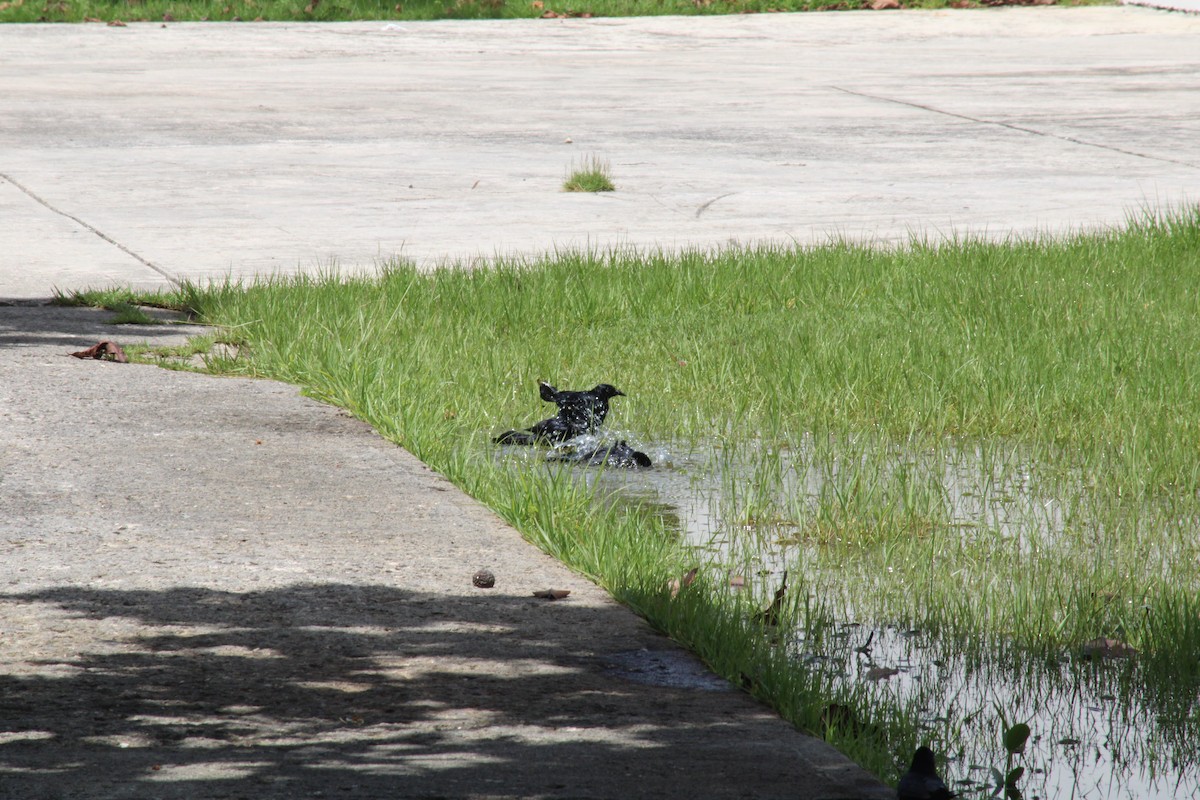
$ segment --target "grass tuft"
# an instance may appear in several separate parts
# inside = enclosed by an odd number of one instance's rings
[[[153,325],[162,324],[162,321],[148,314],[139,306],[127,303],[118,302],[110,305],[109,309],[114,312],[114,317],[109,320],[109,324],[118,325],[126,324],[143,325]]]
[[[571,170],[563,184],[563,191],[572,192],[607,192],[616,190],[611,178],[611,170],[608,162],[594,155],[589,157],[578,167]]]

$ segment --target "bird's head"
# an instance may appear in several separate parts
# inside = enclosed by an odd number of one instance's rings
[[[592,391],[593,394],[604,399],[608,399],[617,396],[625,396],[625,394],[611,385],[606,383],[600,383]]]
[[[917,749],[914,754],[911,767],[913,772],[924,775],[936,775],[936,768],[935,755],[930,748],[923,746]]]

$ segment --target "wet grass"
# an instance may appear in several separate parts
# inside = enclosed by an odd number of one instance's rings
[[[768,592],[785,568],[824,603],[836,625],[820,633],[806,629],[794,642],[796,661],[832,671],[835,686],[865,686],[872,691],[868,706],[889,708],[908,717],[910,727],[956,758],[951,775],[980,782],[967,768],[994,759],[1003,715],[1032,724],[1036,735],[1023,758],[1035,796],[1105,797],[1116,786],[1124,796],[1172,797],[1198,794],[1195,740],[1200,731],[1197,582],[1190,568],[1199,558],[1193,500],[1098,499],[1084,483],[1073,483],[1018,448],[994,453],[961,450],[962,441],[884,446],[872,433],[871,443],[808,439],[791,451],[724,454],[712,468],[696,470],[716,480],[672,498],[681,509],[716,495],[721,505],[710,518],[688,521],[688,540],[746,575],[767,573],[762,584]],[[726,484],[736,475],[753,476],[740,493]],[[871,685],[873,669],[900,671]]]
[[[924,242],[884,251],[842,242],[814,248],[757,247],[716,252],[567,254],[473,271],[390,265],[375,279],[307,277],[243,286],[188,287],[174,301],[237,333],[238,359],[210,358],[211,368],[296,382],[314,397],[346,407],[501,513],[529,537],[699,652],[717,671],[769,701],[802,728],[825,736],[883,777],[895,778],[920,740],[959,757],[960,775],[971,762],[1005,765],[997,732],[1032,709],[1041,689],[1046,698],[1090,679],[1114,707],[1128,709],[1119,758],[1139,758],[1157,773],[1194,769],[1200,721],[1200,541],[1200,297],[1200,210],[1135,218],[1124,230],[1052,240]],[[575,388],[611,381],[629,396],[616,399],[608,424],[670,469],[671,454],[698,448],[713,457],[697,488],[719,499],[716,542],[706,548],[683,540],[681,516],[655,503],[596,502],[602,490],[535,462],[516,467],[494,457],[490,435],[541,418],[537,379]],[[956,679],[944,670],[909,688],[860,675],[850,625],[913,633],[958,674],[1012,675],[1017,695],[951,691]],[[1100,636],[1134,646],[1134,659],[1085,661],[1080,648]],[[792,576],[775,628],[755,620],[785,570]],[[672,599],[668,583],[699,563],[698,579]]]
[[[872,0],[400,0],[204,0],[5,0],[0,3],[0,22],[167,21],[324,21],[371,20],[500,19],[549,17],[704,15],[825,10],[870,9]],[[1001,5],[1033,5],[1032,0],[904,0],[905,8],[974,8]],[[1070,5],[1099,4],[1093,0],[1068,0]]]

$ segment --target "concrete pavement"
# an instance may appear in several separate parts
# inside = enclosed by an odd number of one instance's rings
[[[1200,17],[1134,7],[1052,8],[965,11],[435,23],[32,25],[0,27],[0,273],[0,296],[42,296],[51,283],[67,288],[107,279],[152,287],[174,277],[239,276],[322,267],[365,270],[396,254],[426,264],[573,247],[669,247],[762,241],[821,241],[836,235],[886,240],[951,233],[1024,234],[1120,223],[1140,207],[1176,204],[1200,197]],[[558,191],[568,168],[593,154],[610,161],[618,192],[579,196]]]
[[[339,413],[280,385],[70,359],[64,354],[102,339],[179,341],[187,328],[111,328],[100,311],[51,309],[32,303],[52,291],[114,282],[154,288],[174,280],[313,268],[366,269],[396,254],[426,263],[588,246],[668,247],[851,236],[892,241],[913,232],[1011,234],[1116,224],[1141,205],[1172,205],[1200,195],[1200,19],[1137,7],[585,21],[0,27],[0,298],[30,302],[0,305],[0,742],[0,798],[391,797],[739,797],[884,798],[892,793],[837,754],[705,674],[698,664],[406,454]],[[591,153],[609,159],[619,191],[599,197],[557,191],[568,166]],[[495,590],[474,589],[469,576],[482,565],[497,573]],[[563,603],[533,601],[531,589],[570,588]]]

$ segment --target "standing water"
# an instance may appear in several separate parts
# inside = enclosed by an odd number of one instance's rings
[[[1045,560],[1078,545],[1079,532],[1123,524],[1097,510],[1082,472],[1061,469],[1047,478],[1033,457],[1016,449],[945,446],[922,450],[862,442],[816,442],[811,435],[784,449],[757,443],[745,447],[648,445],[623,434],[656,465],[651,470],[574,469],[606,501],[662,516],[709,569],[734,576],[765,604],[788,570],[793,584],[818,592],[839,617],[820,629],[799,630],[789,644],[798,669],[822,670],[866,700],[865,707],[893,708],[920,728],[919,737],[949,758],[942,775],[961,796],[991,797],[1006,766],[1001,736],[1005,726],[1025,722],[1033,732],[1017,762],[1026,771],[1007,797],[1048,798],[1200,798],[1200,700],[1194,663],[1181,671],[1192,679],[1178,680],[1149,667],[1131,647],[1097,629],[1095,638],[1058,648],[1022,646],[1003,634],[940,626],[941,633],[910,626],[920,616],[909,609],[891,612],[895,568],[878,552],[906,545],[899,537],[953,537],[946,553],[978,552],[983,559],[1001,551],[1011,559]],[[516,460],[538,463],[545,454],[524,450]],[[1076,580],[1064,562],[1062,582]]]

